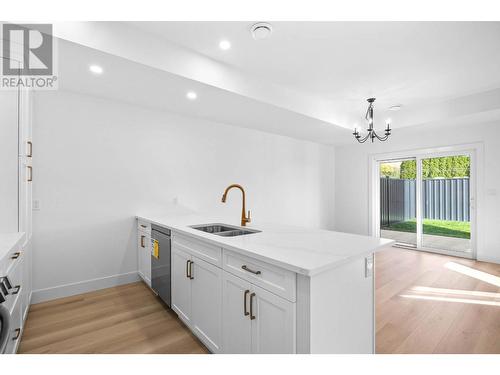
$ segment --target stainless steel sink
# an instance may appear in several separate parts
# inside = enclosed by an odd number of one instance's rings
[[[191,228],[213,234],[226,237],[231,237],[244,235],[261,232],[259,230],[243,228],[225,224],[221,224],[217,223],[215,224],[208,224],[192,225]]]
[[[242,230],[236,230],[223,232],[217,233],[217,235],[225,237],[231,237],[244,235],[261,232],[257,230],[240,229]]]

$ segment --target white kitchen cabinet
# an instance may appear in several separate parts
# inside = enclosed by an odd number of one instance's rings
[[[22,307],[20,303],[16,303],[12,311],[11,312],[10,333],[6,349],[4,354],[15,354],[21,340],[22,331],[23,331]]]
[[[223,329],[223,343],[224,353],[238,354],[251,353],[252,348],[251,341],[252,330],[251,323],[249,319],[249,308],[248,301],[251,284],[248,282],[227,272],[223,272],[223,301],[222,305]]]
[[[191,294],[191,311],[193,331],[200,339],[213,353],[217,353],[221,351],[222,333],[222,269],[219,268],[196,257],[192,257],[190,268]]]
[[[28,313],[31,299],[32,291],[32,239],[30,239],[25,245],[23,249],[23,254],[24,258],[23,263],[23,283],[21,291],[21,295],[22,315],[24,321],[27,317]]]
[[[138,272],[141,277],[146,283],[149,286],[151,286],[151,235],[147,232],[139,229],[137,232],[137,252]]]
[[[295,353],[295,304],[287,300],[227,272],[223,272],[223,330],[224,336],[223,345],[225,353],[253,353],[258,354]]]
[[[182,250],[174,243],[172,254],[172,308],[178,315],[191,329],[210,351],[217,353],[221,351],[222,335],[222,269],[213,265]]]
[[[222,269],[219,262],[221,250],[208,243],[206,249],[201,241],[193,239],[174,233],[172,249],[172,308],[179,317],[208,348],[215,353],[295,353],[295,303],[260,287],[248,280],[239,277]],[[289,278],[277,277],[281,271],[261,262],[249,262],[246,258],[245,263],[258,267],[266,286],[272,280],[276,280],[274,290],[295,290],[279,287]],[[203,260],[196,255],[203,255]],[[283,295],[293,295],[287,292]]]
[[[3,303],[2,304],[9,312],[11,316],[11,324],[8,344],[5,352],[11,354],[16,353],[19,343],[30,302],[31,292],[31,241],[28,242],[27,246],[23,246],[26,234],[14,233],[4,235],[0,234],[4,238],[0,242],[4,242],[10,250],[5,253],[0,259],[0,276],[3,285],[1,289]]]
[[[257,354],[266,354],[270,353],[277,354],[282,354],[295,353],[295,304],[285,299],[267,291],[257,286],[253,286],[249,297],[250,311],[250,316],[252,327],[252,353]]]
[[[173,246],[171,254],[172,280],[172,308],[189,327],[191,323],[191,281],[189,278],[189,267],[191,259],[191,255],[185,252],[180,250]]]

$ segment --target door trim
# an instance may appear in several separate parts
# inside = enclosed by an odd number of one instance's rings
[[[481,205],[483,201],[484,161],[484,143],[473,143],[467,144],[391,152],[387,153],[371,154],[368,156],[369,170],[369,234],[372,236],[380,237],[380,200],[378,195],[380,186],[379,179],[379,165],[381,161],[387,161],[393,159],[399,160],[404,159],[416,158],[417,162],[417,202],[421,201],[421,160],[424,158],[444,156],[463,155],[469,155],[471,159],[471,174],[470,178],[471,200],[471,223],[471,252],[466,254],[458,252],[421,247],[421,225],[417,225],[417,250],[425,251],[468,258],[477,259],[477,254],[481,252],[483,245],[480,234],[481,222]],[[418,219],[421,208],[417,203],[417,217]]]

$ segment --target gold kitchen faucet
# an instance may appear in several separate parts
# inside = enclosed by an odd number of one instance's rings
[[[246,226],[246,222],[247,223],[251,222],[250,213],[250,209],[248,212],[248,216],[245,216],[245,192],[242,186],[238,184],[230,184],[225,190],[222,197],[222,202],[225,203],[226,201],[227,193],[233,188],[237,188],[241,190],[242,194],[242,209],[241,222],[241,226]]]

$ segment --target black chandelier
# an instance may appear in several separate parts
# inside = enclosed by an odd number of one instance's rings
[[[364,143],[370,138],[373,144],[375,138],[381,141],[386,141],[391,134],[390,123],[387,119],[387,126],[385,130],[385,136],[379,136],[373,128],[373,104],[376,99],[374,98],[367,99],[369,105],[365,117],[368,123],[368,134],[363,137],[359,134],[358,130],[355,128],[353,134],[355,138],[359,143]]]

